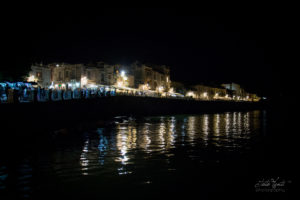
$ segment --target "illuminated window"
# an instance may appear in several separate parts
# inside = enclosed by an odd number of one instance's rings
[[[37,78],[42,78],[42,72],[37,72],[36,75]]]

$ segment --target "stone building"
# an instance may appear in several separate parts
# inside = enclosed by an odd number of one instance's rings
[[[239,84],[234,83],[231,83],[227,84],[222,84],[223,87],[231,91],[231,97],[235,100],[249,100],[250,98],[250,94],[245,91]]]
[[[170,70],[167,66],[161,65],[162,66],[155,65],[141,64],[137,62],[136,62],[132,64],[132,67],[134,71],[135,87],[141,89],[145,89],[154,90],[162,92],[167,92],[170,88],[170,82],[171,84],[170,77]]]
[[[113,65],[102,62],[97,62],[95,66],[96,66],[97,69],[99,69],[99,84],[108,85],[112,85],[116,84],[117,80],[117,72],[120,68],[120,65]]]
[[[31,67],[31,71],[29,72],[29,76],[27,79],[27,81],[32,82],[37,82],[40,87],[49,87],[51,84],[51,71],[48,67],[47,65],[39,64],[33,64]]]
[[[74,88],[75,87],[80,87],[82,83],[82,79],[85,72],[85,66],[82,64],[75,64],[57,63],[53,63],[48,65],[48,66],[51,70],[51,80],[53,83],[53,85],[57,85],[60,87],[67,85]]]
[[[223,88],[219,87],[213,87],[202,85],[196,85],[194,86],[195,92],[195,98],[203,99],[208,100],[214,100],[227,98],[227,90]]]

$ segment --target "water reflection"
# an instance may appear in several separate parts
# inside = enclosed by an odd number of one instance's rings
[[[145,153],[144,157],[147,158],[154,153],[162,154],[166,156],[174,156],[170,151],[179,145],[182,146],[188,145],[192,146],[199,145],[203,148],[208,145],[223,148],[236,148],[242,145],[241,140],[250,138],[251,131],[257,129],[260,123],[257,119],[259,112],[237,112],[227,113],[207,114],[192,116],[168,116],[148,118],[137,123],[133,120],[125,120],[122,122],[117,122],[108,135],[104,136],[103,129],[98,129],[99,137],[99,143],[98,147],[99,161],[100,165],[104,165],[108,153],[114,157],[114,162],[119,163],[120,167],[117,169],[119,174],[127,173],[124,166],[131,164],[131,160],[135,159],[135,154],[143,152]],[[85,141],[81,155],[81,164],[83,172],[88,170],[89,161],[86,155],[89,150],[89,140]]]
[[[84,132],[82,137],[74,144],[68,140],[59,147],[54,149],[48,154],[42,155],[37,165],[42,165],[37,167],[38,173],[43,174],[42,178],[49,176],[59,178],[62,183],[73,182],[80,179],[80,177],[92,177],[98,176],[102,177],[94,181],[96,182],[108,180],[103,177],[125,177],[140,173],[140,178],[136,180],[142,183],[152,184],[153,181],[147,172],[156,169],[155,174],[157,170],[161,170],[165,173],[173,173],[178,170],[179,165],[174,163],[176,159],[180,158],[178,162],[182,163],[191,158],[203,162],[203,158],[200,154],[211,149],[218,151],[242,151],[250,139],[259,133],[261,126],[266,129],[264,118],[261,125],[261,118],[267,115],[258,111],[252,112],[232,112],[211,114],[193,115],[151,117],[139,119],[133,119],[129,118],[119,119],[111,126],[90,131]],[[7,179],[10,177],[6,166],[0,164],[0,190],[5,190],[7,186]],[[23,180],[30,180],[31,172],[26,172],[23,178],[17,181],[25,185],[23,189],[28,189],[29,184]],[[143,169],[145,172],[139,172]],[[159,165],[159,169],[155,168]]]

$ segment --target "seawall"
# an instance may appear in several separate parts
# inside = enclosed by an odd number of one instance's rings
[[[82,121],[96,119],[105,119],[113,116],[122,115],[144,115],[158,115],[181,114],[195,114],[203,112],[215,112],[234,111],[260,109],[263,107],[263,104],[258,102],[242,102],[220,101],[198,101],[191,99],[176,99],[158,98],[146,97],[124,96],[112,96],[110,97],[106,97],[94,99],[74,100],[51,102],[25,103],[19,104],[0,104],[2,122],[8,122],[13,121],[17,122],[21,120],[29,122],[43,122],[54,123],[57,121]]]

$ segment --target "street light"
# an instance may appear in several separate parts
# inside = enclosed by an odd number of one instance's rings
[[[121,72],[121,76],[124,77],[125,75],[125,71],[123,69]]]

